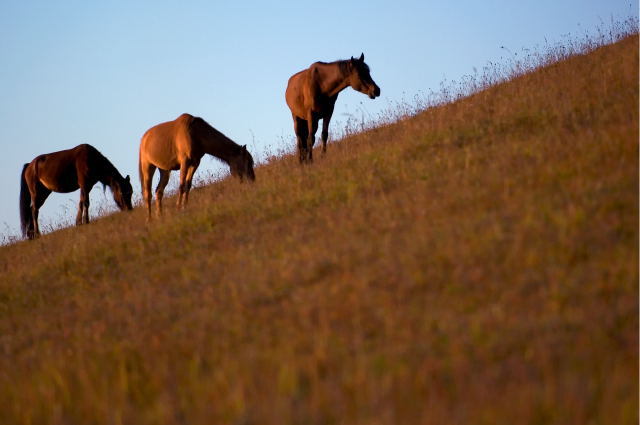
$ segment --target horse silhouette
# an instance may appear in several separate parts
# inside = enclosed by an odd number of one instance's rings
[[[21,226],[23,235],[31,239],[40,235],[38,220],[39,210],[52,191],[63,193],[68,193],[80,189],[80,198],[78,212],[76,219],[76,225],[89,223],[89,193],[93,186],[98,182],[110,187],[115,202],[121,210],[132,210],[131,198],[133,192],[128,174],[125,179],[107,158],[102,155],[97,149],[88,144],[81,144],[71,149],[40,155],[24,166],[21,174],[20,207]]]
[[[162,211],[162,200],[165,188],[168,182],[171,170],[180,170],[180,178],[179,191],[177,203],[178,207],[186,206],[193,176],[204,154],[210,154],[220,159],[228,164],[232,175],[238,177],[242,181],[246,178],[254,182],[253,158],[244,145],[240,146],[211,126],[201,118],[186,114],[182,114],[177,119],[159,124],[149,129],[143,136],[140,143],[139,168],[143,197],[147,207],[148,219],[151,219],[151,202],[152,198],[151,189],[153,175],[157,167],[160,174],[160,178],[156,191],[156,204],[158,216]]]
[[[350,86],[355,90],[368,95],[371,99],[380,96],[380,89],[372,79],[368,65],[364,61],[364,53],[358,59],[342,60],[329,63],[319,62],[314,63],[310,67],[295,74],[289,80],[285,95],[287,104],[291,111],[296,135],[300,163],[312,162],[312,152],[319,120],[323,119],[322,138],[322,152],[326,154],[326,146],[328,138],[328,129],[338,95],[341,91]]]

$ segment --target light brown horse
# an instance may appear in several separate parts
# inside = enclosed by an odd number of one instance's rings
[[[187,204],[193,176],[204,154],[210,154],[227,163],[233,176],[239,177],[242,182],[245,177],[254,182],[253,158],[247,150],[246,145],[240,146],[211,126],[201,118],[186,114],[182,114],[175,120],[159,124],[149,129],[143,136],[140,144],[139,167],[143,197],[147,207],[149,220],[151,216],[151,188],[153,175],[157,167],[160,173],[160,178],[156,191],[156,205],[158,216],[162,211],[162,200],[165,188],[168,182],[171,170],[180,170],[180,178],[179,191],[177,202],[178,207],[183,207]]]
[[[80,189],[80,199],[78,213],[76,219],[76,225],[89,223],[89,193],[93,186],[98,182],[110,187],[115,201],[121,210],[132,209],[131,199],[133,190],[130,181],[130,177],[123,178],[111,162],[92,146],[87,144],[82,144],[71,149],[40,155],[24,166],[21,176],[20,203],[20,211],[22,234],[30,239],[37,237],[40,233],[38,222],[39,209],[52,191],[63,193],[68,193]]]
[[[322,140],[323,144],[322,153],[326,152],[329,124],[338,95],[342,90],[349,86],[355,90],[368,95],[372,99],[380,95],[380,89],[371,77],[369,67],[364,61],[364,54],[358,59],[343,60],[330,63],[316,62],[306,69],[295,74],[289,79],[285,97],[292,114],[297,142],[300,163],[312,161],[312,152],[319,120],[323,119]]]

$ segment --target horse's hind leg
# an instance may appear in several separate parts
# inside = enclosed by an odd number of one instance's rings
[[[322,138],[322,153],[325,154],[326,152],[327,143],[328,139],[328,130],[333,110],[332,108],[331,113],[330,113],[323,118],[323,123],[321,136]]]
[[[199,160],[193,163],[189,168],[187,173],[186,184],[187,185],[184,202],[185,206],[187,204],[188,200],[189,193],[192,186],[192,180],[196,170],[199,165]]]
[[[308,137],[307,146],[308,147],[307,152],[307,161],[312,163],[313,159],[312,155],[313,151],[313,147],[315,143],[315,134],[317,130],[318,126],[318,122],[319,120],[313,117],[312,113],[310,113],[307,122],[309,129],[310,129]]]
[[[170,175],[170,170],[157,169],[159,170],[160,178],[155,192],[156,196],[156,212],[158,216],[162,216],[162,201],[165,188],[169,181]]]
[[[38,223],[39,209],[40,209],[51,192],[52,191],[48,189],[43,185],[39,183],[36,183],[34,190],[32,193],[32,228],[28,232],[28,236],[30,240],[40,235],[39,225]]]
[[[294,129],[296,134],[297,142],[299,157],[299,162],[302,163],[306,161],[307,155],[307,146],[308,132],[307,121],[303,119],[293,116],[294,124]]]
[[[33,167],[29,166],[25,171],[24,178],[29,192],[30,202],[30,208],[31,218],[27,224],[26,234],[28,239],[33,239],[38,236],[39,232],[37,219],[38,215],[37,199],[38,197],[38,187],[39,185],[33,171]]]
[[[192,180],[195,172],[199,164],[199,160],[187,163],[186,161],[181,167],[180,172],[180,185],[178,203],[179,206],[185,207],[188,202],[188,198],[190,189],[192,184]]]
[[[29,239],[33,239],[39,236],[40,234],[39,226],[38,221],[39,212],[39,208],[35,206],[35,204],[32,200],[32,228],[28,231],[28,235]]]

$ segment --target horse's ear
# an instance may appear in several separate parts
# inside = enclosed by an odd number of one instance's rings
[[[127,182],[130,182],[130,177],[128,174],[125,179]]]
[[[246,143],[245,145],[242,145],[242,149],[246,152],[247,151],[246,147]]]
[[[361,55],[359,59],[360,62],[364,62],[364,55],[362,52]]]

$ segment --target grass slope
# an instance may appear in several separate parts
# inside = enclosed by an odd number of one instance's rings
[[[187,211],[180,213],[170,206],[165,217],[146,226],[142,209],[108,216],[88,226],[57,231],[38,240],[0,248],[0,409],[3,423],[44,424],[409,424],[494,423],[629,424],[638,422],[638,35],[538,70],[450,104],[432,108],[409,119],[359,134],[329,146],[329,153],[309,167],[300,167],[293,156],[283,156],[258,169],[255,186],[226,180],[193,192]]]

